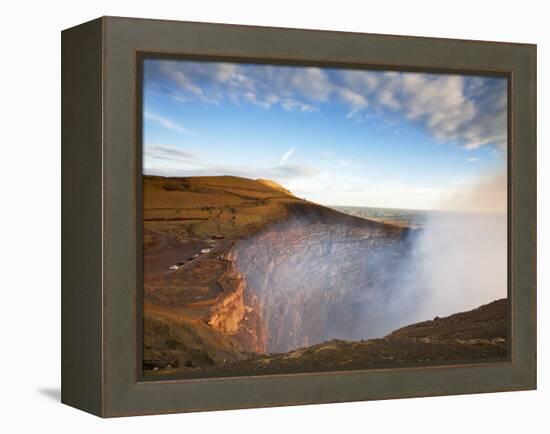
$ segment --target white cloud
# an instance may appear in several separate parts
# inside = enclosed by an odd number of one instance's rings
[[[195,99],[204,103],[217,104],[226,98],[237,104],[244,102],[251,103],[267,109],[275,105],[279,105],[286,110],[293,110],[303,112],[311,112],[317,109],[314,103],[326,101],[334,89],[327,73],[320,68],[308,67],[295,68],[266,65],[241,65],[228,63],[163,60],[151,60],[146,62],[145,74],[147,83],[158,86],[167,80],[177,87],[178,93],[167,91],[174,100]]]
[[[297,110],[295,111],[306,112],[311,112],[317,110],[312,106],[308,104],[304,103],[303,103],[297,100],[288,98],[289,99],[284,99],[281,103],[282,106],[285,110],[290,111]],[[279,100],[275,100],[276,103]]]
[[[279,165],[284,165],[286,162],[294,152],[295,148],[291,148],[285,152],[282,156],[279,162]]]
[[[159,62],[160,67],[166,75],[172,79],[182,90],[190,92],[197,95],[201,95],[203,93],[201,88],[194,83],[186,74],[181,66],[180,68],[180,63],[176,61],[166,61],[164,62]]]
[[[378,94],[378,98],[381,104],[393,110],[398,110],[402,108],[401,103],[397,100],[396,95],[392,90],[391,86],[387,86],[381,90]]]
[[[216,68],[215,69],[215,74],[218,79],[222,81],[226,81],[230,79],[237,73],[238,66],[236,64],[226,63],[218,63]]]
[[[327,74],[319,68],[306,67],[308,68],[287,68],[287,73],[290,85],[296,91],[310,100],[319,101],[326,101],[332,90],[332,84]]]
[[[479,161],[479,158],[477,157],[470,157],[472,158],[467,158],[467,161],[470,162],[475,162]]]
[[[146,144],[144,147],[144,154],[149,158],[165,160],[172,161],[190,160],[194,160],[198,158],[198,154],[193,151],[181,149],[176,147],[161,145],[157,145]]]
[[[266,109],[277,106],[285,110],[309,113],[322,109],[323,104],[334,103],[343,104],[348,110],[347,117],[360,122],[375,113],[390,112],[408,122],[413,122],[421,126],[438,141],[455,144],[466,149],[476,149],[483,146],[492,145],[505,152],[507,139],[507,89],[505,80],[460,75],[392,72],[261,65],[248,65],[225,63],[164,60],[150,60],[146,65],[146,79],[153,83],[165,83],[167,79],[178,92],[172,91],[171,98],[183,101],[197,100],[207,104],[218,104],[225,99],[236,104],[253,104]]]
[[[174,130],[182,132],[189,133],[189,130],[183,126],[167,118],[152,112],[144,112],[144,118],[149,120],[165,128]]]
[[[349,104],[352,109],[351,113],[363,109],[367,107],[367,100],[364,96],[346,88],[341,88],[338,92],[342,100]]]
[[[366,96],[374,108],[385,109],[401,114],[408,120],[421,124],[438,141],[455,143],[467,149],[476,149],[482,146],[495,145],[503,151],[506,147],[506,115],[507,98],[505,80],[489,82],[487,78],[440,74],[355,71],[340,71],[342,82],[356,93]],[[358,110],[353,107],[348,117],[356,117]]]

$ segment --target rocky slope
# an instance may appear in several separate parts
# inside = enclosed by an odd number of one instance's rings
[[[249,355],[235,361],[229,361],[217,365],[211,364],[196,368],[167,369],[158,371],[158,374],[177,374],[189,377],[239,375],[308,372],[331,370],[373,369],[377,368],[454,363],[475,362],[506,359],[508,352],[508,337],[509,303],[507,299],[502,299],[473,310],[408,326],[397,330],[382,338],[358,341],[334,340],[280,354],[256,355]]]

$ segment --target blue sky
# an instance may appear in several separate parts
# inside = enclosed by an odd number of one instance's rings
[[[168,176],[230,175],[273,179],[292,191],[295,195],[326,205],[371,206],[422,209],[443,209],[456,191],[472,188],[485,174],[503,172],[506,164],[506,80],[500,78],[304,67],[203,62],[161,59],[147,59],[144,65],[143,112],[144,173]]]

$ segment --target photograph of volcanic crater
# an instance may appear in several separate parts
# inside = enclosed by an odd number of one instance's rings
[[[143,375],[194,378],[489,362],[508,358],[510,302],[507,297],[507,221],[506,132],[507,82],[503,78],[402,72],[210,62],[154,58],[143,62]]]

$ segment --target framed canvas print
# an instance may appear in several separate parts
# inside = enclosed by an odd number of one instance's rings
[[[62,402],[104,417],[147,414],[532,389],[536,387],[536,47],[532,45],[104,17],[62,32],[63,271],[62,276]]]

